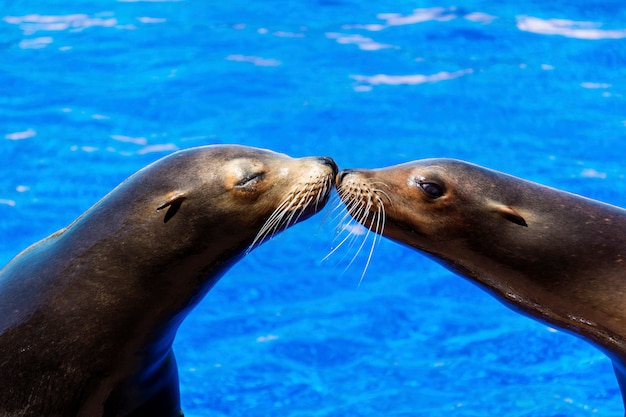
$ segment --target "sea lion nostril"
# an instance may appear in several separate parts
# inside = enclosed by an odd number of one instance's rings
[[[336,174],[335,182],[338,187],[342,182],[345,177],[345,176],[355,171],[351,169],[344,169]]]

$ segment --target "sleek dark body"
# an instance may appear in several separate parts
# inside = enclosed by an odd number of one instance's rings
[[[358,221],[391,239],[424,252],[451,270],[473,281],[512,308],[556,327],[569,331],[594,343],[612,359],[622,393],[626,398],[626,210],[531,182],[461,161],[445,159],[427,159],[375,170],[344,170],[337,175],[336,184],[342,199]],[[384,205],[385,229],[379,227],[382,210]],[[365,209],[367,216],[358,212]]]
[[[0,273],[0,416],[66,417],[131,416],[181,416],[177,368],[171,346],[178,327],[190,311],[229,268],[241,258],[252,245],[300,220],[306,219],[326,203],[330,184],[337,168],[330,158],[293,158],[265,150],[232,145],[199,147],[177,152],[150,165],[129,178],[67,227],[25,250],[14,258]],[[285,215],[256,242],[257,234],[276,210]]]

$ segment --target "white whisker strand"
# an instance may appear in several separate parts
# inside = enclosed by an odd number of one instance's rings
[[[295,224],[300,218],[304,212],[306,208],[310,206],[316,199],[316,197],[314,194],[315,188],[314,183],[306,183],[304,188],[298,193],[299,199],[294,203],[296,209],[292,210],[292,213],[289,217],[287,224],[290,225]]]
[[[310,180],[297,188],[284,199],[272,213],[265,222],[255,237],[245,253],[247,254],[255,247],[259,245],[266,240],[270,240],[279,232],[298,222],[308,207],[315,203],[315,210],[317,211],[321,202],[325,198],[329,188],[330,180],[324,181],[324,187],[319,186],[320,181],[312,181]]]
[[[327,206],[332,208],[326,210],[322,219],[320,223],[320,227],[325,224],[330,223],[337,223],[339,215],[343,214],[344,205],[337,193],[332,193],[329,199]]]
[[[291,195],[281,203],[270,216],[261,230],[261,232],[266,232],[271,229],[276,225],[289,209],[293,205],[292,195]]]
[[[345,223],[347,219],[351,217],[348,211],[349,204],[344,202],[338,195],[337,199],[337,203],[335,207],[331,211],[328,215],[333,214],[335,215],[329,220],[332,222],[337,222],[341,224]]]
[[[354,253],[343,272],[349,269],[364,249],[369,239],[371,239],[371,245],[367,252],[366,262],[360,277],[358,285],[360,286],[370,265],[375,250],[382,238],[382,234],[385,228],[386,216],[383,197],[391,202],[389,195],[380,188],[389,186],[381,182],[369,184],[370,188],[362,189],[361,187],[339,188],[338,195],[344,206],[338,205],[333,210],[334,215],[333,219],[339,219],[340,228],[332,242],[340,241],[322,260],[327,260],[341,248],[347,247],[348,249],[342,258],[341,263],[350,253]],[[355,233],[354,225],[359,225],[365,230],[364,234]],[[356,250],[357,241],[361,241]],[[379,186],[374,189],[373,185]],[[366,227],[362,225],[370,224]]]
[[[317,184],[321,183],[321,192],[316,193],[315,204],[315,212],[319,211],[319,205],[328,194],[329,193],[329,189],[330,181],[328,180],[324,180],[326,181],[318,181]]]
[[[344,264],[352,251],[350,248],[354,247],[354,242],[361,236],[350,232],[346,232],[346,236],[343,239],[339,244],[339,245],[332,250],[331,253],[336,253],[340,248],[344,248],[347,246],[348,248],[337,262],[337,264]],[[349,264],[344,268],[343,273],[345,273],[349,268]],[[325,258],[323,259],[329,259],[330,254]],[[344,243],[349,242],[347,245]]]
[[[265,222],[248,248],[245,254],[247,254],[255,247],[261,244],[261,243],[274,235],[282,219],[285,215],[292,203],[292,195],[290,194],[272,213]]]
[[[332,181],[330,177],[322,182],[317,182],[322,184],[321,191],[317,191],[315,201],[316,212],[323,213],[317,226],[315,234],[317,236],[322,234],[324,228],[329,222],[331,214],[342,204],[338,197],[337,193],[333,192],[334,189]],[[327,209],[320,208],[320,204],[325,205]]]
[[[283,213],[284,215],[279,218],[276,226],[274,229],[274,233],[276,233],[277,229],[285,225],[287,226],[293,224],[293,220],[299,218],[300,209],[304,206],[306,206],[302,204],[303,199],[302,192],[298,191],[294,196],[290,204]]]
[[[374,219],[377,213],[372,213],[371,209],[373,205],[372,202],[371,195],[368,196],[367,204],[363,207],[359,207],[360,212],[353,217],[361,224],[365,224],[367,219],[370,214],[372,215],[372,221],[369,226],[361,244],[360,245],[348,265],[348,268],[353,264],[362,250],[370,235],[372,231],[372,227],[374,224]]]
[[[351,200],[347,201],[348,202],[344,201],[343,196],[339,193],[338,193],[336,206],[332,209],[331,213],[337,213],[332,217],[331,221],[335,222],[336,220],[340,224],[346,223],[346,219],[351,218],[349,211],[349,208],[351,204]]]
[[[286,228],[298,222],[298,221],[304,212],[306,205],[301,205],[299,204],[302,200],[302,197],[298,202],[298,204],[294,204],[295,208],[289,211],[289,215],[282,218],[280,224],[278,225],[280,229]]]
[[[355,239],[357,235],[350,231],[352,223],[354,223],[353,219],[352,221],[343,224],[343,225],[333,240],[336,241],[345,231],[346,235],[321,261],[325,261],[339,249],[343,246],[348,239]]]
[[[382,189],[376,188],[377,189],[373,189],[373,191],[378,197],[379,206],[383,204],[382,200],[379,195],[381,195],[381,194],[385,196],[391,205],[391,203],[392,201],[389,195],[384,191]]]
[[[331,255],[337,252],[348,240],[352,240],[348,246],[352,247],[358,236],[354,231],[355,225],[361,226],[350,213],[351,209],[356,206],[358,207],[358,203],[354,197],[348,196],[349,197],[348,201],[344,202],[339,197],[338,205],[332,210],[337,213],[333,218],[333,222],[338,219],[336,231],[332,244],[334,247],[329,254],[324,257],[323,261],[329,259]],[[343,190],[340,190],[338,194],[346,196],[347,193]],[[341,262],[348,255],[349,251],[347,251],[340,261]],[[341,239],[337,245],[336,242]],[[345,237],[341,236],[345,233]]]
[[[351,216],[350,212],[351,208],[357,203],[351,202],[350,201],[350,205],[347,209],[346,213],[343,218],[341,223],[343,226],[338,236],[340,236],[344,232],[348,233],[348,237],[352,237],[348,246],[348,249],[352,249],[354,247],[355,243],[358,238],[359,234],[355,233],[355,228],[358,227],[364,229],[358,220],[360,216],[360,210],[359,210]],[[343,239],[342,244],[349,240],[347,239]],[[348,252],[343,257],[347,256]]]
[[[374,231],[372,243],[363,272],[360,278],[359,282],[359,286],[360,286],[364,278],[372,258],[375,249],[382,238],[382,233],[383,235],[385,220],[385,213],[383,204],[378,204],[378,209],[374,216],[376,218]]]

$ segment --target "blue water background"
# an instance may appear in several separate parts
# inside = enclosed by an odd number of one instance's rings
[[[379,167],[427,157],[456,157],[617,205],[626,206],[626,5],[622,0],[595,1],[449,2],[390,0],[212,1],[4,1],[0,14],[0,264],[4,264],[21,249],[63,227],[137,169],[177,149],[212,143],[237,143],[274,149],[294,156],[331,155],[341,167]],[[511,312],[482,291],[414,251],[384,240],[378,246],[361,283],[367,255],[365,250],[347,267],[356,249],[345,246],[327,260],[339,222],[330,209],[338,205],[335,201],[327,211],[293,228],[249,255],[226,275],[182,325],[175,344],[184,406],[187,416],[512,416],[618,416],[624,411],[608,358],[588,343]]]

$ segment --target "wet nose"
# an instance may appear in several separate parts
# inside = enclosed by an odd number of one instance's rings
[[[325,156],[321,156],[323,157],[318,157],[319,162],[332,168],[334,176],[335,175],[336,175],[338,171],[338,168],[336,164],[332,158]]]
[[[336,174],[335,182],[338,187],[342,182],[345,176],[355,171],[352,169],[344,169]]]

